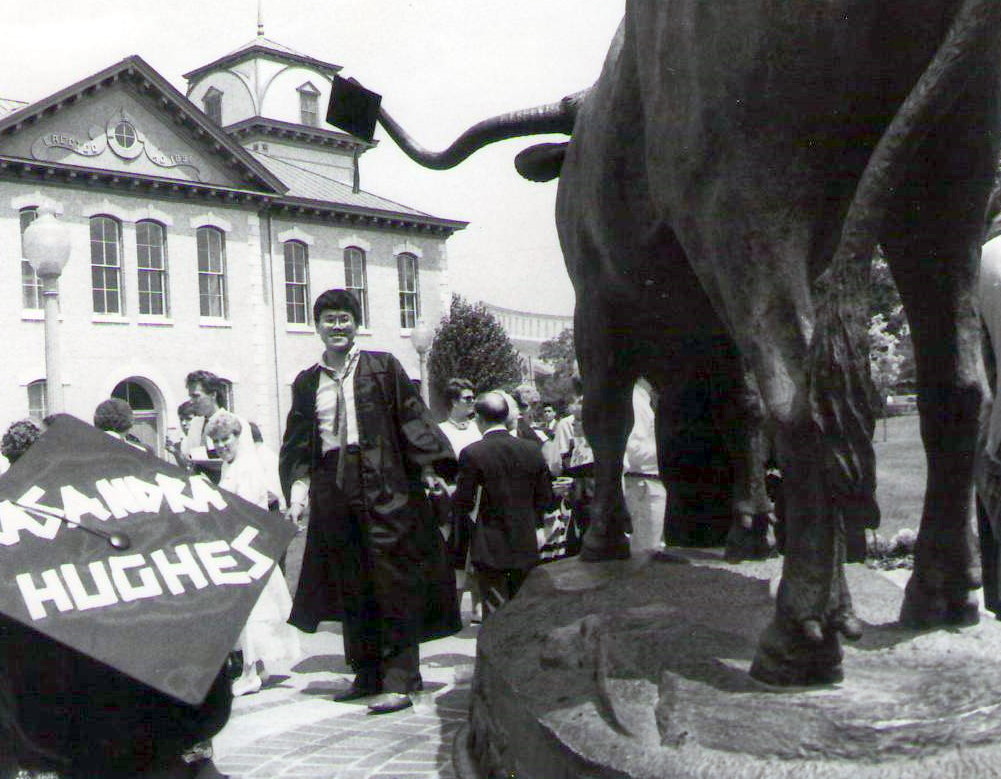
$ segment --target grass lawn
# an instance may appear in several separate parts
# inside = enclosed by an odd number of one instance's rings
[[[919,432],[919,418],[917,414],[890,418],[886,420],[886,440],[884,441],[884,420],[877,420],[874,441],[877,463],[877,500],[881,510],[881,523],[877,533],[887,539],[891,538],[899,529],[908,528],[917,531],[920,523],[925,485],[926,463],[924,451]]]

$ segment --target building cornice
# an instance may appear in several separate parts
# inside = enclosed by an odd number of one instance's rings
[[[290,141],[311,146],[318,146],[353,152],[357,150],[362,153],[374,147],[378,142],[367,142],[345,133],[257,116],[224,127],[224,131],[233,138],[241,142],[254,136],[274,138],[284,141]]]
[[[274,193],[139,174],[0,155],[0,180],[8,180],[95,189],[125,194],[176,200],[184,200],[269,209],[274,214],[318,219],[335,224],[425,234],[440,238],[446,238],[467,226],[468,222],[366,208],[310,199],[285,197]]]
[[[267,204],[274,200],[276,193],[230,187],[215,184],[182,180],[60,163],[39,161],[16,157],[0,155],[0,179],[38,182],[56,185],[96,188],[169,199],[205,199],[218,202]]]
[[[468,222],[462,221],[373,209],[301,198],[278,197],[273,199],[273,210],[279,214],[308,217],[329,220],[341,225],[398,230],[428,234],[441,238],[446,238],[468,226]]]

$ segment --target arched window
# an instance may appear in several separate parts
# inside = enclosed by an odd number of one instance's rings
[[[360,303],[362,315],[362,321],[357,324],[361,327],[369,327],[369,314],[367,288],[366,254],[361,248],[351,246],[344,249],[345,283],[345,288],[353,292]]]
[[[100,215],[90,218],[90,237],[93,307],[94,312],[100,314],[124,314],[121,269],[122,253],[121,226],[117,219],[105,215]]]
[[[309,320],[309,273],[308,248],[306,244],[297,240],[289,240],[284,243],[284,258],[287,322],[307,324]]]
[[[162,445],[163,422],[162,404],[150,391],[157,392],[155,387],[136,377],[132,377],[119,383],[112,391],[112,396],[126,401],[133,410],[133,426],[129,433],[153,451],[163,456]]]
[[[30,263],[24,258],[23,247],[23,236],[26,229],[38,216],[38,208],[33,206],[21,209],[19,213],[20,221],[20,230],[22,238],[21,269],[22,304],[25,309],[41,309],[43,306],[41,293],[42,289],[41,282]]]
[[[156,316],[167,316],[169,311],[167,272],[166,232],[164,226],[158,222],[147,220],[136,222],[137,261],[139,314]]]
[[[397,254],[399,289],[400,319],[402,328],[413,328],[417,323],[420,313],[418,266],[418,261],[415,255],[408,253]]]
[[[217,228],[203,225],[196,230],[197,243],[200,311],[201,316],[206,317],[226,318],[228,314],[226,286],[225,234]]]
[[[47,397],[46,391],[47,385],[46,380],[42,379],[31,382],[27,387],[27,393],[29,416],[42,421],[48,414]]]
[[[205,94],[202,100],[203,106],[203,110],[208,117],[218,124],[222,125],[222,101],[223,93],[214,87],[210,87]]]

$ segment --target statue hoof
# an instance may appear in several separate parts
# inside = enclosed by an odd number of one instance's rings
[[[853,614],[847,614],[838,621],[837,626],[838,631],[849,641],[855,641],[860,639],[863,634],[863,623]]]
[[[628,537],[624,534],[608,535],[599,536],[587,531],[584,537],[579,555],[580,559],[585,562],[599,562],[613,560],[629,559],[631,555]]]
[[[925,630],[940,627],[960,627],[976,625],[979,621],[979,600],[972,591],[964,591],[960,597],[948,597],[944,593],[920,586],[913,578],[908,584],[900,614],[899,621],[902,626],[917,630]]]
[[[743,515],[736,516],[727,535],[724,557],[727,563],[736,564],[746,560],[763,560],[771,556],[772,550],[767,539],[767,532],[769,521],[767,514],[748,515],[751,519],[751,527],[745,526],[741,520]]]
[[[815,639],[815,635],[811,623],[819,628],[820,624],[817,620],[806,620],[797,628],[783,620],[787,627],[780,627],[774,619],[762,635],[749,672],[752,678],[766,684],[785,687],[828,685],[843,681],[842,654],[835,630],[821,631],[819,643]]]

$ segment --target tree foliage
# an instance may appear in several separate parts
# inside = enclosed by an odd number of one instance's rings
[[[908,321],[900,297],[886,261],[881,251],[877,251],[872,264],[870,292],[870,363],[874,383],[883,397],[897,386],[914,384],[915,370],[913,350]]]
[[[442,319],[437,329],[429,355],[428,364],[432,392],[438,399],[443,396],[445,386],[450,378],[459,377],[470,380],[478,392],[497,388],[512,389],[520,382],[522,374],[521,359],[507,334],[494,316],[488,312],[482,303],[470,304],[459,295],[453,294],[448,316]]]
[[[542,343],[539,350],[539,357],[555,369],[551,376],[537,378],[537,383],[542,398],[548,402],[564,402],[574,398],[573,377],[578,374],[577,367],[573,328],[566,328],[557,336]]]

